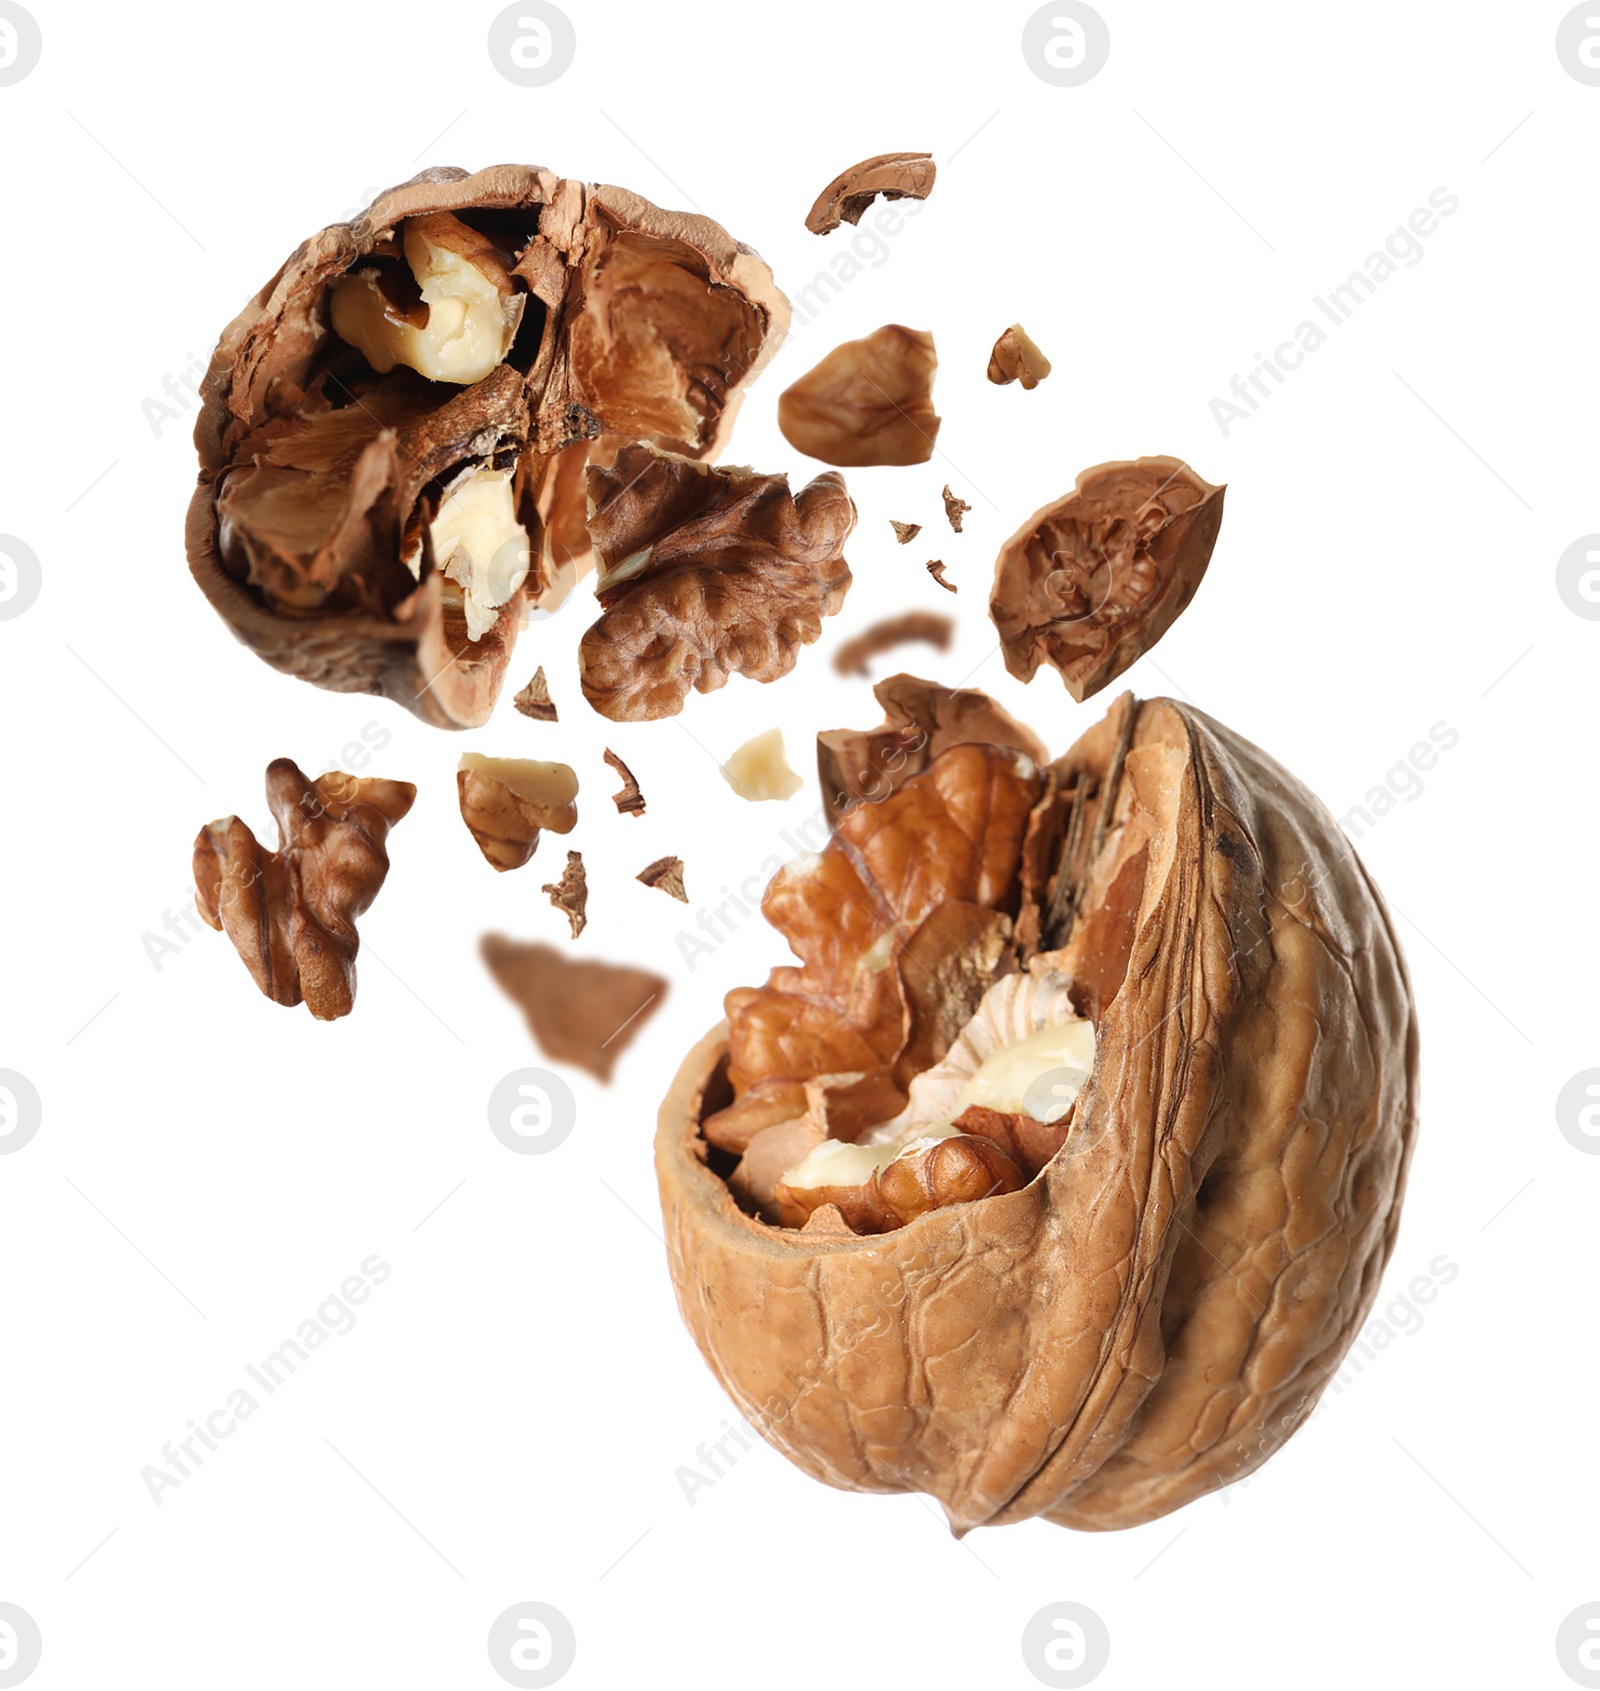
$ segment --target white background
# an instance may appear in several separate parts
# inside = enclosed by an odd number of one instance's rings
[[[1593,1243],[1600,1165],[1557,1132],[1557,1091],[1600,1058],[1596,1026],[1593,732],[1600,630],[1557,596],[1556,558],[1600,523],[1596,498],[1593,159],[1600,99],[1556,60],[1557,5],[1350,3],[1328,8],[1106,2],[1110,64],[1085,87],[1052,88],[1029,71],[1018,44],[1029,7],[572,3],[577,62],[544,90],[504,80],[485,49],[494,6],[304,4],[160,11],[37,0],[43,61],[0,98],[4,246],[0,522],[43,562],[38,603],[0,628],[4,784],[1,1065],[26,1073],[45,1101],[42,1131],[0,1171],[0,1587],[44,1632],[36,1685],[492,1687],[489,1623],[526,1598],[560,1607],[579,1637],[569,1684],[1034,1686],[1019,1639],[1043,1604],[1084,1602],[1111,1631],[1105,1686],[1569,1686],[1553,1646],[1563,1616],[1597,1599]],[[678,1473],[733,1414],[678,1322],[659,1237],[650,1144],[659,1096],[731,985],[761,980],[784,946],[751,920],[690,971],[675,939],[817,807],[813,732],[879,720],[867,686],[832,674],[830,651],[876,617],[914,604],[958,615],[956,648],[902,654],[912,671],[986,687],[1062,750],[1110,701],[1074,707],[1048,670],[1026,690],[1005,676],[984,603],[997,544],[1091,463],[1171,452],[1230,489],[1219,547],[1195,605],[1129,683],[1189,699],[1271,750],[1344,814],[1443,722],[1460,740],[1359,842],[1408,948],[1424,1032],[1424,1127],[1398,1247],[1376,1315],[1397,1335],[1256,1480],[1142,1529],[1094,1539],[1035,1522],[952,1539],[927,1500],[832,1493],[760,1445],[690,1504]],[[156,429],[148,410],[301,239],[426,165],[528,161],[709,213],[764,254],[792,294],[850,243],[802,227],[816,191],[857,157],[929,148],[941,167],[934,197],[783,354],[744,408],[732,460],[811,476],[773,425],[776,394],[836,342],[897,320],[936,334],[941,450],[929,466],[848,473],[861,514],[848,605],[784,683],[692,697],[677,722],[613,727],[583,708],[573,666],[583,606],[530,634],[513,681],[543,662],[563,719],[445,736],[384,701],[328,695],[274,674],[236,645],[190,581],[182,552],[193,408]],[[332,1027],[268,1003],[209,930],[154,965],[145,938],[185,904],[196,827],[232,810],[266,831],[262,768],[280,754],[319,771],[373,723],[392,739],[367,770],[419,784],[364,937],[357,1011]],[[476,959],[484,928],[565,943],[543,894],[564,844],[499,878],[477,857],[455,811],[453,766],[466,748],[573,763],[593,899],[583,954],[652,966],[673,985],[605,1090],[576,1073],[577,1130],[548,1156],[513,1156],[487,1130],[489,1088],[540,1055]],[[333,1341],[157,1507],[140,1476],[374,1252],[393,1272]],[[1257,413],[1224,435],[1209,406],[1440,187],[1461,205]],[[748,734],[778,722],[808,787],[788,805],[745,805],[714,768]],[[1056,363],[1034,394],[982,380],[994,335],[1020,318]],[[604,744],[632,763],[650,804],[643,821],[614,814]],[[667,851],[687,861],[689,911],[631,879]],[[1425,1309],[1393,1302],[1441,1256],[1459,1271]],[[960,539],[945,528],[937,490],[948,479],[975,507]],[[961,592],[950,600],[920,568],[939,554]],[[927,526],[901,551],[887,517]]]

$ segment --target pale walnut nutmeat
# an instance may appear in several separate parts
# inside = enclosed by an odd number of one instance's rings
[[[788,763],[781,729],[773,728],[753,737],[739,746],[720,767],[721,775],[740,797],[751,802],[781,801],[791,797],[801,789],[804,782]]]
[[[1030,681],[1042,661],[1058,670],[1071,696],[1080,703],[1106,686],[1159,641],[1192,599],[1205,574],[1221,525],[1225,488],[1207,483],[1180,459],[1160,456],[1105,463],[1080,473],[1073,491],[1038,511],[1000,548],[989,605],[1009,673]]]
[[[563,763],[523,759],[499,759],[469,752],[461,758],[457,772],[458,801],[463,820],[486,861],[500,873],[523,866],[533,858],[542,830],[567,834],[578,824],[576,772]]]
[[[778,421],[783,438],[796,450],[831,465],[845,467],[914,465],[929,461],[935,448],[941,421],[933,409],[932,390],[938,362],[932,334],[891,323],[858,340],[841,343],[779,396]]]
[[[1032,390],[1051,373],[1051,363],[1018,323],[1013,324],[1002,333],[993,347],[986,374],[989,382],[996,385],[1005,385],[1019,381],[1025,390]]]
[[[1405,964],[1384,902],[1328,811],[1284,768],[1224,726],[1180,702],[1124,698],[1065,755],[1028,776],[997,749],[955,745],[884,801],[848,812],[832,845],[776,877],[763,906],[800,961],[728,999],[728,1018],[688,1056],[662,1108],[656,1153],[669,1259],[682,1315],[714,1373],[763,1436],[811,1476],[847,1490],[924,1492],[940,1500],[956,1532],[1032,1518],[1095,1531],[1154,1520],[1256,1469],[1304,1422],[1370,1310],[1394,1242],[1417,1121],[1417,1026]],[[857,1233],[839,1202],[820,1203],[800,1228],[775,1213],[779,1192],[815,1194],[818,1146],[822,1171],[867,1177],[830,1183],[866,1227],[916,1213],[885,1230]],[[984,1167],[892,1169],[917,1138],[978,1148]],[[1063,1041],[1042,1075],[1024,1043],[1043,1030]],[[999,1059],[986,1098],[961,1108],[964,1089]],[[1013,1184],[980,1140],[1007,1156],[1024,1179]]]
[[[828,184],[816,200],[805,220],[807,229],[817,235],[829,233],[843,221],[856,225],[875,198],[925,200],[935,186],[937,167],[929,153],[900,152],[874,156],[848,168]]]
[[[411,783],[330,772],[312,781],[291,759],[281,758],[270,763],[265,774],[268,805],[280,831],[277,851],[267,851],[240,817],[231,816],[201,828],[192,852],[197,908],[205,922],[228,936],[262,993],[275,1003],[293,1007],[303,1001],[315,1019],[332,1020],[348,1014],[353,1006],[359,941],[354,922],[372,905],[390,867],[385,843],[390,829],[409,812],[417,794]]]
[[[828,471],[792,495],[786,477],[742,468],[710,467],[684,457],[635,446],[622,448],[611,465],[589,470],[590,529],[600,566],[595,588],[603,614],[581,639],[579,654],[582,691],[592,707],[612,721],[654,720],[679,713],[691,689],[704,693],[720,688],[732,673],[767,683],[791,671],[803,646],[819,638],[823,619],[841,608],[852,578],[842,550],[857,517],[841,476]]]
[[[789,307],[761,259],[709,218],[665,211],[621,188],[586,185],[534,166],[502,165],[475,172],[434,168],[381,195],[354,221],[330,226],[302,242],[222,335],[203,383],[196,438],[201,470],[188,517],[187,546],[192,575],[234,635],[275,668],[336,691],[380,693],[440,728],[476,727],[488,720],[528,613],[557,608],[593,563],[584,521],[586,471],[638,441],[697,459],[715,457],[726,443],[744,390],[770,360],[787,330]]]

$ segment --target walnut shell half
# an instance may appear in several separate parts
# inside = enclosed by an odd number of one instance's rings
[[[924,1492],[940,1499],[956,1532],[1038,1516],[1079,1529],[1123,1528],[1154,1519],[1259,1467],[1305,1419],[1369,1311],[1394,1240],[1416,1121],[1417,1031],[1407,972],[1383,901],[1326,809],[1278,764],[1223,726],[1172,700],[1125,701],[1048,771],[1052,783],[1111,809],[1067,837],[1087,842],[1071,936],[1051,956],[1096,1024],[1095,1060],[1062,1148],[1024,1188],[938,1208],[878,1237],[769,1225],[742,1210],[727,1182],[730,1157],[707,1146],[700,1123],[729,1103],[727,1026],[712,1031],[687,1058],[661,1111],[657,1163],[671,1269],[682,1314],[714,1373],[766,1438],[810,1475],[847,1490]],[[957,748],[895,795],[900,799],[971,748]]]
[[[696,458],[713,458],[725,443],[743,388],[771,358],[787,329],[789,308],[762,259],[707,217],[664,211],[626,190],[566,180],[537,167],[504,164],[474,173],[434,168],[383,194],[354,222],[329,226],[303,243],[222,335],[205,379],[196,436],[201,468],[186,531],[191,572],[234,635],[275,668],[336,691],[381,693],[438,727],[466,728],[488,719],[526,612],[558,604],[589,563],[583,530],[584,470],[635,439]],[[440,509],[465,491],[469,497],[444,521]]]

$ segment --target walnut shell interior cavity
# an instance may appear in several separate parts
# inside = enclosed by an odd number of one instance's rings
[[[1382,899],[1327,810],[1285,769],[1226,727],[1176,701],[1125,699],[1034,782],[1010,789],[1027,803],[1025,825],[996,796],[997,752],[956,746],[874,810],[915,803],[921,787],[972,830],[966,860],[988,863],[984,906],[1010,926],[1011,968],[1053,970],[1094,1029],[1093,1066],[1060,1149],[1019,1188],[931,1208],[889,1231],[859,1236],[835,1204],[799,1228],[759,1219],[739,1172],[769,1129],[777,1142],[758,1178],[770,1187],[817,1136],[857,1141],[906,1105],[884,1097],[845,1111],[872,1065],[892,1076],[913,1030],[897,955],[941,909],[907,893],[907,871],[937,855],[892,821],[799,869],[814,884],[809,919],[795,926],[793,871],[778,878],[766,899],[805,962],[729,999],[730,1016],[688,1056],[662,1108],[655,1151],[669,1257],[682,1315],[713,1372],[765,1438],[811,1476],[847,1490],[930,1493],[958,1531],[1036,1517],[1085,1530],[1127,1527],[1157,1518],[1259,1467],[1306,1418],[1369,1311],[1393,1245],[1417,1117],[1417,1025],[1406,968]],[[812,1019],[774,1017],[764,1050],[739,1031],[753,1001],[782,992],[810,997]],[[980,950],[970,912],[920,962],[950,967]],[[849,899],[842,871],[866,862],[895,899]],[[776,1107],[733,1137],[713,1129],[763,1091]],[[867,934],[869,909],[890,938],[878,951]],[[958,875],[927,894],[978,892]],[[1004,980],[1005,958],[979,972]]]
[[[329,226],[303,243],[223,333],[202,386],[196,439],[201,469],[187,524],[190,570],[236,636],[276,668],[334,690],[382,693],[434,725],[459,729],[486,721],[527,611],[556,605],[590,563],[584,524],[584,472],[637,439],[695,458],[713,458],[725,443],[743,390],[777,350],[788,325],[788,305],[761,259],[707,217],[664,211],[627,190],[562,179],[544,168],[508,164],[474,172],[434,168],[383,194],[354,222]]]

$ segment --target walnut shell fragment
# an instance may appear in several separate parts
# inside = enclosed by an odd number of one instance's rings
[[[897,617],[881,620],[844,643],[834,655],[834,669],[842,675],[866,675],[870,658],[901,644],[916,641],[927,642],[940,651],[948,651],[953,637],[955,625],[951,618],[938,613],[922,611],[912,611]]]
[[[569,850],[565,869],[559,882],[543,884],[540,890],[549,895],[550,903],[565,914],[569,921],[572,939],[577,940],[587,923],[586,910],[588,893],[586,874],[581,853]]]
[[[1225,488],[1208,484],[1179,459],[1161,456],[1105,463],[1079,474],[1074,491],[1038,511],[1000,548],[989,605],[1010,674],[1030,681],[1042,661],[1056,667],[1073,699],[1081,702],[1102,689],[1157,643],[1191,601],[1204,576],[1221,525]]]
[[[490,715],[526,612],[559,603],[587,562],[583,472],[625,442],[643,440],[698,458],[722,449],[744,388],[773,355],[787,328],[788,306],[762,261],[708,218],[663,211],[626,190],[562,179],[545,169],[505,164],[477,172],[433,168],[382,195],[352,223],[331,226],[303,242],[222,335],[203,383],[196,438],[201,470],[188,518],[188,555],[195,579],[234,634],[275,668],[336,691],[381,693],[438,727],[478,726]]]
[[[921,531],[921,525],[903,523],[893,519],[889,519],[891,526],[895,532],[898,543],[902,545],[909,544]]]
[[[942,560],[931,560],[925,566],[929,574],[940,587],[953,594],[958,593],[958,586],[947,579],[945,573],[946,566]]]
[[[487,862],[499,872],[523,867],[533,857],[542,829],[566,835],[576,826],[578,782],[575,772],[566,764],[522,759],[498,759],[467,753],[460,761],[457,776],[458,798],[461,816]]]
[[[937,168],[930,154],[901,152],[874,156],[846,169],[822,191],[805,219],[807,229],[818,236],[833,231],[843,220],[855,226],[875,198],[926,200],[935,185]]]
[[[231,816],[200,829],[193,854],[197,909],[205,922],[229,937],[263,995],[288,1007],[304,1001],[315,1019],[332,1021],[353,1008],[359,940],[354,921],[371,906],[389,870],[386,842],[389,829],[410,811],[417,789],[407,782],[351,776],[334,770],[312,781],[291,759],[279,758],[266,771],[267,800],[279,830],[278,850],[266,852],[240,817]]]
[[[1032,390],[1051,373],[1051,363],[1018,323],[1004,330],[993,347],[986,373],[988,381],[996,385],[1006,385],[1019,380],[1024,390]]]
[[[972,509],[972,505],[955,495],[947,483],[943,488],[941,496],[949,524],[953,532],[959,534],[963,532],[963,516]]]
[[[777,421],[784,438],[796,450],[830,464],[845,467],[920,464],[933,455],[941,421],[933,409],[932,390],[938,362],[931,334],[893,324],[881,327],[863,339],[841,343],[779,396]]]
[[[1037,736],[985,693],[975,689],[955,690],[902,672],[878,682],[872,690],[887,719],[878,729],[822,731],[817,734],[817,765],[823,800],[830,824],[836,823],[844,809],[855,802],[876,803],[917,775],[956,744],[985,744],[1016,750],[1041,766],[1048,762],[1048,751]]]
[[[639,817],[645,815],[646,801],[636,780],[628,766],[609,747],[603,750],[603,759],[623,781],[623,788],[613,796],[613,802],[619,814]]]
[[[704,694],[722,687],[731,673],[770,683],[792,670],[802,646],[818,639],[823,618],[840,609],[852,578],[842,550],[857,517],[841,476],[827,471],[792,496],[786,476],[712,467],[638,445],[620,450],[611,466],[589,470],[590,530],[601,566],[595,587],[603,613],[580,642],[581,685],[591,706],[612,721],[654,720],[680,712],[691,688]]]
[[[649,971],[592,960],[575,960],[550,945],[515,941],[498,934],[487,934],[480,943],[480,953],[494,980],[525,1015],[529,1031],[543,1053],[553,1061],[573,1063],[608,1085],[617,1060],[667,994],[668,982]]]
[[[815,1077],[865,1065],[852,1029],[895,971],[863,968],[844,905],[814,900],[798,927],[787,876],[766,897],[815,984],[799,1033],[756,1053],[741,1030],[750,995],[730,995],[730,1016],[688,1056],[662,1108],[656,1155],[669,1259],[682,1315],[716,1376],[765,1438],[811,1476],[847,1490],[930,1493],[958,1532],[1036,1517],[1079,1529],[1117,1529],[1153,1520],[1256,1469],[1304,1422],[1371,1308],[1394,1240],[1417,1119],[1417,1028],[1405,963],[1382,899],[1329,812],[1285,769],[1225,727],[1179,702],[1125,700],[1042,775],[1020,847],[1010,815],[971,809],[996,887],[1017,872],[1024,892],[1073,913],[1047,952],[1016,952],[1031,978],[1051,970],[1093,1028],[1093,1052],[1062,1147],[1022,1189],[936,1207],[892,1231],[854,1237],[829,1213],[825,1229],[775,1226],[744,1210],[730,1181],[739,1147],[712,1130],[738,1099],[783,1089],[767,1127],[814,1109]],[[951,804],[972,788],[974,748],[955,747],[881,805],[850,812],[840,833],[932,786]],[[827,1126],[841,1159],[882,1128]],[[891,1033],[870,1058],[888,1064],[905,1037],[880,1013],[871,1022]],[[1050,818],[1043,886],[1025,863]],[[795,1131],[769,1163],[806,1144]]]
[[[682,903],[688,902],[684,879],[684,866],[680,857],[667,856],[655,860],[639,873],[636,879],[645,885],[662,891]]]
[[[521,714],[534,720],[556,723],[558,719],[557,709],[551,698],[544,668],[540,666],[526,686],[513,697],[514,708]]]

